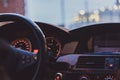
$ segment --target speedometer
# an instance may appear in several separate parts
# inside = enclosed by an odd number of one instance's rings
[[[30,40],[26,38],[19,38],[21,39],[17,39],[12,42],[12,45],[17,48],[18,48],[29,51],[31,52],[32,50],[32,48]]]

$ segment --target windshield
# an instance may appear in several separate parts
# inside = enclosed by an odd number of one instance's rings
[[[26,2],[25,0],[26,11],[25,15],[31,19],[36,21],[45,22],[53,24],[62,26],[70,29],[74,29],[79,27],[92,24],[101,23],[118,22],[120,21],[120,0],[27,0]]]

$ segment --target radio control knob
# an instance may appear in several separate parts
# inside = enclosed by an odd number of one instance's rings
[[[106,80],[114,80],[111,78],[106,78]]]
[[[88,77],[84,76],[83,76],[79,79],[82,80],[89,80]]]
[[[115,80],[113,78],[115,77],[112,76],[108,76],[104,79],[107,80]]]
[[[56,73],[54,80],[62,80],[63,74],[61,73]]]

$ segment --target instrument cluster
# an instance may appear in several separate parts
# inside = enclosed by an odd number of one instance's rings
[[[49,56],[55,58],[57,58],[59,56],[61,49],[61,45],[60,41],[53,37],[48,37],[46,38],[47,42],[47,51]]]
[[[22,38],[18,38],[12,41],[11,44],[13,46],[16,48],[25,50],[31,52],[33,52],[33,54],[37,54],[38,53],[38,49],[36,48],[34,48],[34,43],[33,45],[31,41],[30,40],[30,39],[24,37]]]
[[[31,52],[32,50],[32,45],[29,39],[25,38],[20,38],[15,40],[11,43],[14,47],[18,48],[29,51]]]

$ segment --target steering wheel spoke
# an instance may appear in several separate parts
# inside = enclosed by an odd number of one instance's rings
[[[31,65],[35,63],[36,63],[37,59],[36,61],[34,57],[36,55],[31,52],[26,51],[21,49],[19,49],[12,47],[12,48],[14,51],[17,58],[17,70],[20,70],[30,66]]]

